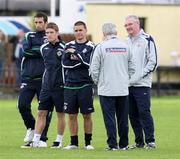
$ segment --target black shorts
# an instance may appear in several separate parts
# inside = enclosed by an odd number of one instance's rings
[[[93,90],[91,85],[90,85],[80,89],[65,89],[64,92],[64,111],[69,114],[75,114],[79,112],[79,107],[82,114],[88,114],[94,112],[93,101]]]
[[[64,98],[64,92],[63,88],[61,89],[51,91],[47,90],[41,90],[39,100],[39,105],[38,110],[44,110],[53,111],[54,105],[57,113],[58,111],[59,113],[63,112]]]

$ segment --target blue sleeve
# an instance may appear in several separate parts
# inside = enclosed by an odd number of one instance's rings
[[[80,66],[81,64],[81,62],[79,58],[75,52],[73,53],[67,52],[67,49],[72,47],[70,46],[72,45],[66,45],[64,49],[65,50],[63,55],[62,58],[62,64],[64,68],[75,68]]]
[[[81,60],[82,65],[86,67],[87,69],[88,67],[89,69],[91,56],[93,52],[93,47],[89,46],[85,48],[86,52],[76,52],[78,51],[75,52],[79,58],[80,62]]]
[[[25,38],[23,42],[23,56],[29,58],[34,58],[41,57],[40,48],[40,47],[38,44],[37,46],[32,44],[32,40],[30,36],[29,35],[31,34],[27,33],[25,36]]]
[[[82,64],[81,63],[78,57],[77,56],[77,55],[70,53],[67,52],[63,54],[62,59],[62,64],[64,68],[73,68],[78,67]]]

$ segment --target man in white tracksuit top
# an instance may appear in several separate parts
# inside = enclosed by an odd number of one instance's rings
[[[155,148],[154,129],[154,125],[153,120],[150,109],[150,93],[152,81],[152,72],[156,69],[157,65],[157,55],[155,43],[153,39],[150,35],[146,33],[140,28],[140,24],[139,19],[137,16],[131,15],[127,17],[126,17],[125,21],[125,25],[124,25],[127,31],[129,36],[128,40],[128,44],[133,55],[134,60],[136,64],[136,71],[134,75],[132,77],[130,81],[129,94],[129,115],[131,124],[134,131],[135,137],[135,146],[134,144],[132,148],[140,148],[144,147],[146,141],[147,147],[148,148]]]
[[[98,93],[99,97],[106,129],[107,133],[107,138],[108,150],[115,150],[119,147],[120,149],[127,150],[128,148],[128,96],[129,92],[128,91],[129,79],[131,75],[135,72],[135,66],[132,60],[132,56],[129,51],[129,48],[126,43],[123,42],[117,38],[117,30],[115,25],[111,23],[105,23],[102,28],[103,33],[104,37],[104,41],[102,42],[95,48],[90,67],[90,73],[94,83],[98,85]],[[120,138],[118,144],[116,137],[117,132],[116,127],[118,128],[118,134]],[[117,120],[117,127],[116,124],[116,118]]]

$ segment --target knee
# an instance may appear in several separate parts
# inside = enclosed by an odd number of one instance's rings
[[[91,121],[91,114],[84,114],[83,117],[85,121]]]
[[[19,110],[30,109],[31,105],[31,103],[30,102],[26,100],[21,97],[19,97],[18,101],[17,106]]]
[[[46,118],[47,112],[45,111],[39,110],[38,113],[38,118],[44,118],[42,119]]]
[[[25,111],[30,109],[30,107],[29,107],[23,103],[18,103],[17,108],[18,106],[19,112],[25,112]]]
[[[69,114],[69,121],[77,121],[77,115],[75,114]]]

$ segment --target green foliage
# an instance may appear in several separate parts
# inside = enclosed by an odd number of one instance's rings
[[[95,107],[96,111],[93,115],[94,126],[93,135],[93,145],[96,149],[92,151],[83,150],[84,142],[82,118],[79,114],[79,136],[80,148],[77,150],[72,150],[52,149],[48,148],[30,149],[21,149],[20,147],[23,143],[23,138],[26,131],[19,113],[16,107],[16,100],[0,100],[0,159],[38,159],[42,158],[47,159],[85,159],[150,159],[179,159],[180,155],[180,145],[179,140],[180,124],[180,101],[179,97],[165,97],[161,98],[152,98],[152,113],[154,118],[155,126],[155,134],[157,149],[153,150],[148,150],[144,149],[140,150],[119,151],[115,151],[109,152],[105,151],[106,143],[106,133],[103,122],[101,110],[97,98],[95,101]],[[48,135],[49,139],[48,144],[50,147],[52,143],[56,136],[56,116],[55,111],[53,117]],[[69,144],[69,135],[68,122],[67,125],[64,137],[63,144],[65,146]],[[134,137],[130,126],[130,131],[129,135],[130,139],[130,144],[134,144]],[[32,106],[33,108],[33,112],[36,116],[37,110],[37,103],[33,102]]]

